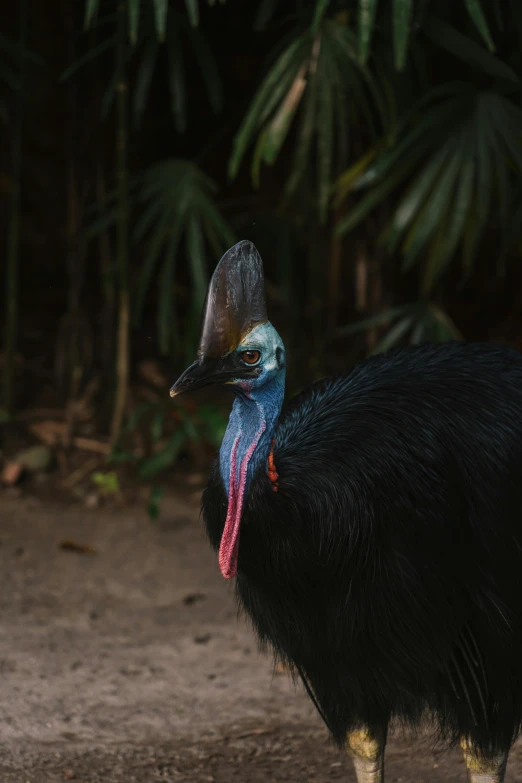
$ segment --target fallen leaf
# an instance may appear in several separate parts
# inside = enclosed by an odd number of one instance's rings
[[[11,486],[15,485],[21,476],[23,471],[23,465],[18,462],[8,462],[4,467],[2,471],[1,478],[2,483]]]
[[[71,473],[63,480],[62,485],[67,488],[72,488],[90,473],[98,467],[100,461],[98,457],[92,457],[87,459],[85,463]]]
[[[205,599],[206,595],[202,593],[192,593],[186,595],[183,599],[183,604],[187,606],[193,605],[195,603]]]
[[[71,551],[76,552],[82,554],[96,554],[97,551],[95,547],[85,544],[81,544],[71,540],[65,540],[60,543],[60,548],[65,551]]]
[[[211,637],[211,635],[212,634],[206,633],[194,637],[194,642],[198,644],[206,644],[210,641]]]
[[[45,445],[37,445],[25,449],[21,451],[16,455],[15,460],[30,472],[38,472],[47,470],[51,464],[53,457],[51,450]]]
[[[48,420],[32,423],[27,428],[38,438],[49,446],[58,446],[65,443],[67,439],[67,426],[66,422]],[[106,455],[110,453],[110,443],[80,436],[72,438],[71,445],[80,450],[90,451]]]
[[[64,422],[52,420],[45,420],[32,423],[28,427],[31,433],[49,446],[54,446],[61,442],[66,431],[66,426]]]
[[[266,734],[273,733],[273,729],[265,728],[256,728],[236,736],[237,739],[241,739],[246,738],[252,736],[264,735]]]
[[[84,502],[87,508],[93,509],[98,507],[100,504],[100,498],[98,494],[94,493],[90,493],[84,498]]]

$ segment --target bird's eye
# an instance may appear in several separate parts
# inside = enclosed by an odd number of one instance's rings
[[[257,364],[261,357],[260,351],[256,350],[249,350],[243,351],[240,355],[242,360],[245,364],[252,365]]]

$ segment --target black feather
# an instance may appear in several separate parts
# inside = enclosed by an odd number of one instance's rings
[[[264,469],[257,470],[249,490],[242,517],[236,594],[262,642],[301,672],[337,742],[344,742],[347,731],[363,724],[383,730],[392,718],[413,726],[429,715],[444,738],[456,743],[462,735],[486,755],[506,751],[521,730],[522,708],[522,357],[515,352],[486,345],[448,344],[440,347],[420,346],[387,353],[360,364],[345,376],[320,382],[295,399],[281,416],[275,435],[274,459],[279,476],[279,491],[274,493]],[[211,542],[218,548],[228,503],[217,465],[203,497],[203,512]]]

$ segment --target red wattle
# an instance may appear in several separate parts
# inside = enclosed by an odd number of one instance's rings
[[[265,421],[262,420],[261,427],[247,451],[241,463],[239,474],[239,487],[237,480],[237,453],[241,432],[235,439],[231,454],[229,489],[227,514],[219,550],[219,564],[221,572],[224,578],[229,579],[235,576],[237,571],[240,525],[249,462],[253,453],[266,426]]]
[[[219,567],[224,578],[231,578],[237,573],[237,555],[239,540],[239,519],[236,521],[236,493],[237,451],[240,439],[239,433],[234,442],[231,453],[229,485],[227,514],[219,550]]]

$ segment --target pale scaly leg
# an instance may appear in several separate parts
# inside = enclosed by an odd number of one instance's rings
[[[503,783],[505,778],[505,774],[508,758],[508,753],[492,758],[486,758],[474,752],[465,739],[461,739],[461,744],[467,769],[469,783]]]
[[[384,754],[386,739],[385,732],[371,732],[366,729],[351,732],[347,735],[346,748],[354,763],[358,783],[384,783]]]

